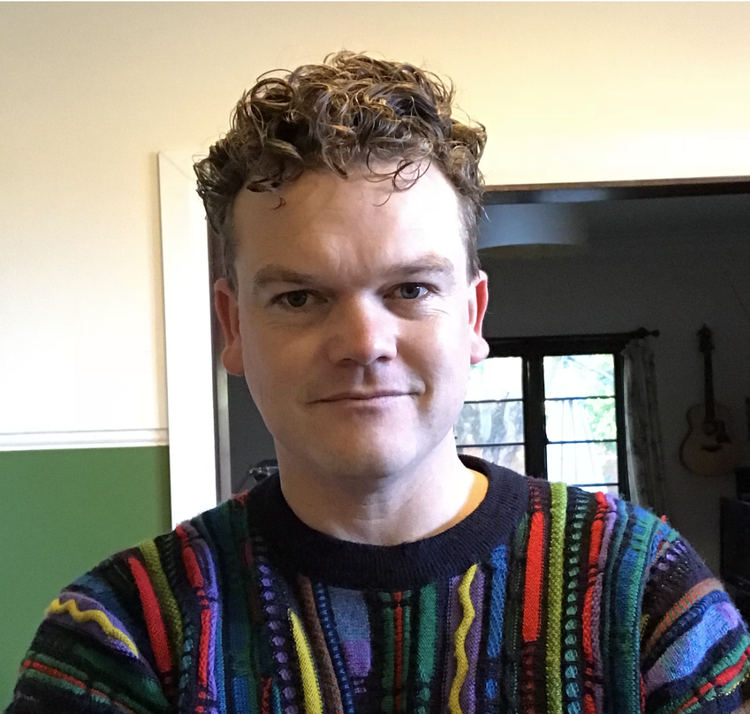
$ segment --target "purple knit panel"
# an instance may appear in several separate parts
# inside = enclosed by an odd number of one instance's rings
[[[465,645],[469,668],[466,679],[459,696],[462,714],[474,714],[476,710],[476,691],[477,667],[480,651],[483,617],[483,608],[485,577],[481,569],[477,568],[470,590],[470,598],[475,611],[475,615],[467,635]]]
[[[346,659],[348,670],[353,679],[361,681],[365,679],[370,672],[372,655],[371,650],[371,637],[367,607],[362,592],[354,590],[335,587],[330,587],[329,592],[331,605],[336,624],[337,630]]]
[[[86,633],[94,639],[105,644],[108,648],[117,650],[127,657],[134,658],[137,657],[125,643],[113,637],[108,636],[97,622],[92,621],[84,622],[75,622],[69,613],[51,613],[46,617],[73,627]],[[129,636],[128,631],[123,624],[113,613],[109,611],[99,602],[79,592],[63,591],[59,598],[62,604],[73,600],[81,611],[93,610],[102,612],[116,629]],[[150,666],[140,653],[139,659],[146,667]]]
[[[292,637],[289,626],[288,606],[278,578],[275,574],[265,554],[265,549],[259,538],[253,536],[252,541],[258,573],[261,605],[265,616],[268,633],[270,637],[271,652],[277,675],[274,679],[274,684],[278,685],[281,702],[281,709],[284,714],[297,714],[299,710],[297,703],[297,694],[293,669],[294,659],[292,652]]]
[[[456,674],[455,645],[455,632],[462,619],[462,608],[459,600],[458,589],[462,576],[455,576],[449,580],[447,597],[448,601],[446,631],[446,638],[444,648],[446,658],[445,663],[443,685],[443,701],[447,703],[452,684]]]

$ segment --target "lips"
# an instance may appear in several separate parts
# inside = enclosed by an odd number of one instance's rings
[[[387,397],[406,396],[408,392],[389,390],[381,390],[383,391],[366,392],[354,391],[343,392],[318,400],[322,402],[332,402],[350,400],[364,401]]]

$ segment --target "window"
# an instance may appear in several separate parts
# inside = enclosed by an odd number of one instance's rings
[[[623,372],[621,351],[627,342],[628,335],[592,336],[490,340],[490,356],[472,369],[464,406],[454,428],[458,452],[478,456],[518,471],[578,486],[591,491],[608,491],[614,495],[629,496],[626,467],[623,398]]]

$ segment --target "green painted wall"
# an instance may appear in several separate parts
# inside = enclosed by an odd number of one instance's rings
[[[49,450],[22,452],[0,452],[0,711],[9,703],[19,665],[47,606],[61,588],[111,554],[170,529],[168,447],[135,448]]]

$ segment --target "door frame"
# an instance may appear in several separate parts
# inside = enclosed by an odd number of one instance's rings
[[[192,165],[195,153],[159,153],[159,169],[162,212],[162,250],[164,286],[172,522],[176,524],[214,506],[231,492],[228,450],[228,415],[226,376],[219,358],[220,347],[215,328],[212,335],[212,308],[208,232],[203,207],[197,195]],[[656,180],[486,186],[485,205],[516,203],[562,203],[737,194],[750,194],[750,176],[732,176]]]

